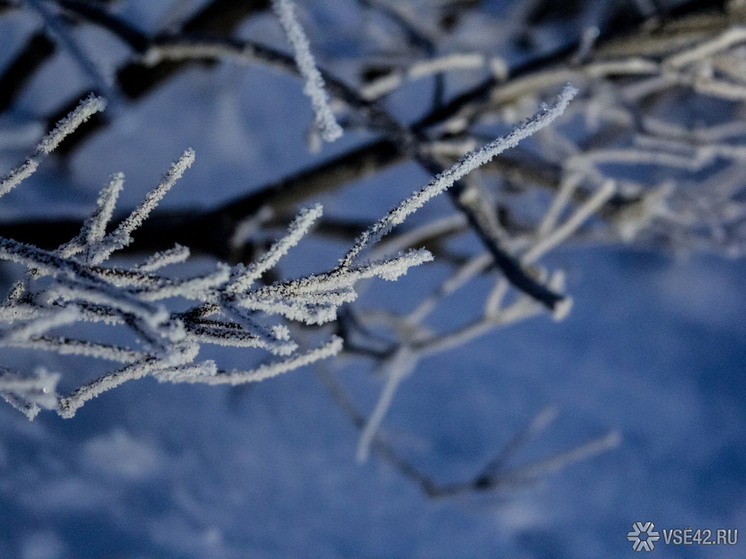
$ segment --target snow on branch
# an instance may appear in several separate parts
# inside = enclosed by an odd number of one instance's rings
[[[111,178],[108,184],[102,191],[98,200],[96,209],[85,223],[81,234],[88,245],[94,245],[102,241],[105,235],[107,225],[111,219],[119,194],[123,188],[124,180],[124,175],[121,173],[115,173]]]
[[[107,104],[105,99],[91,94],[86,99],[82,100],[78,106],[64,118],[59,121],[54,129],[45,136],[37,148],[37,153],[42,153],[49,154],[68,136],[74,132],[79,126],[85,122],[96,113],[104,110]]]
[[[577,93],[577,89],[567,84],[552,107],[545,108],[510,133],[493,141],[476,151],[470,153],[448,169],[437,176],[426,186],[401,203],[358,238],[355,245],[340,262],[341,267],[349,267],[362,250],[375,243],[428,201],[446,190],[469,173],[488,162],[507,149],[514,147],[521,141],[548,125],[563,114],[569,103]]]
[[[298,69],[305,81],[304,93],[310,98],[316,118],[316,124],[324,140],[331,142],[342,136],[342,129],[336,121],[329,103],[329,97],[324,87],[324,81],[317,67],[313,56],[310,50],[309,42],[295,14],[295,6],[291,0],[272,0],[272,4],[288,39],[293,49]]]
[[[433,260],[432,254],[424,249],[411,251],[393,258],[351,268],[338,267],[333,271],[300,279],[268,286],[249,293],[237,299],[238,304],[246,309],[267,311],[273,308],[288,319],[302,321],[308,324],[322,324],[336,319],[337,310],[342,304],[354,301],[358,297],[352,286],[359,280],[377,277],[392,281],[407,273],[409,268]]]
[[[42,408],[54,409],[64,417],[71,417],[87,401],[123,383],[150,375],[162,381],[216,384],[235,384],[259,381],[340,353],[343,339],[333,336],[318,348],[301,353],[282,319],[313,325],[336,321],[340,306],[357,299],[356,282],[375,277],[392,281],[407,273],[410,268],[433,260],[428,250],[412,250],[387,258],[364,263],[356,261],[362,250],[371,245],[428,201],[476,168],[553,121],[562,113],[577,90],[567,85],[552,108],[546,108],[511,133],[470,154],[438,176],[367,230],[333,270],[264,286],[253,285],[306,235],[323,213],[320,204],[300,211],[283,237],[253,263],[231,267],[220,262],[206,275],[174,279],[160,273],[169,265],[186,261],[190,250],[181,246],[153,255],[142,264],[124,268],[105,264],[114,252],[132,243],[132,232],[141,225],[194,161],[194,151],[186,150],[152,192],[110,234],[106,233],[125,179],[121,173],[113,174],[102,190],[95,208],[75,237],[54,251],[0,237],[0,258],[26,266],[27,276],[13,286],[0,307],[0,346],[98,358],[123,364],[119,368],[91,381],[62,398],[54,393],[58,376],[39,373],[33,378],[0,371],[0,395],[31,418]],[[105,107],[104,99],[90,96],[43,139],[33,156],[0,183],[0,194],[9,191],[37,168],[38,162],[91,115]],[[278,356],[248,371],[220,371],[212,360],[198,360],[202,344],[248,348]],[[326,98],[302,33],[292,13],[290,0],[275,0],[275,7],[297,52],[299,66],[312,85],[318,86],[312,98]],[[128,331],[142,343],[139,350],[65,335],[77,322],[91,321]],[[544,238],[525,258],[532,259],[561,240],[614,192],[612,186],[602,189],[563,226]],[[365,431],[359,454],[363,457],[398,383],[407,375],[416,359],[399,360],[377,412]],[[178,298],[193,302],[193,306],[175,313],[168,308],[171,299]],[[273,324],[262,324],[261,316],[273,317]]]
[[[142,264],[135,267],[138,271],[147,272],[152,272],[169,265],[184,262],[189,258],[190,252],[188,248],[177,244],[173,248],[162,252],[156,253],[147,259],[147,261]]]
[[[335,355],[339,353],[343,346],[343,340],[334,335],[329,342],[318,348],[276,363],[261,365],[256,369],[248,371],[219,372],[211,375],[205,374],[200,371],[195,371],[198,374],[174,376],[173,371],[169,370],[155,375],[159,380],[168,381],[188,382],[192,383],[199,382],[213,385],[224,384],[235,385],[263,380]]]
[[[175,183],[191,165],[194,161],[195,155],[193,149],[188,149],[182,155],[178,161],[174,163],[169,171],[159,185],[147,195],[144,201],[119,225],[115,231],[101,241],[100,247],[93,246],[94,253],[90,259],[92,263],[100,263],[107,259],[111,253],[130,244],[132,240],[131,233],[145,221],[151,212]],[[102,193],[102,198],[106,195]]]
[[[13,170],[0,181],[0,197],[6,194],[35,172],[41,160],[54,150],[62,140],[73,132],[94,114],[103,110],[107,104],[103,98],[91,95],[85,99],[66,117],[59,121],[56,127],[44,137],[37,147],[35,153],[22,164]]]
[[[60,375],[55,373],[48,373],[44,368],[38,368],[32,376],[25,377],[0,366],[0,395],[11,405],[23,413],[31,420],[36,416],[41,409],[55,409],[57,405],[56,388]]]
[[[110,233],[106,233],[125,180],[121,173],[114,174],[101,191],[96,207],[73,239],[52,251],[6,238],[0,238],[0,258],[25,266],[28,272],[24,280],[16,283],[0,306],[0,346],[84,356],[122,363],[121,367],[85,384],[64,398],[53,391],[59,375],[26,377],[0,371],[0,395],[32,419],[41,408],[55,409],[62,417],[72,417],[85,402],[125,382],[148,376],[172,382],[200,382],[212,384],[236,384],[262,380],[335,355],[342,349],[342,338],[334,337],[316,349],[300,353],[285,324],[262,325],[259,313],[312,324],[334,321],[340,304],[356,299],[355,282],[375,276],[394,281],[410,268],[433,259],[427,251],[413,251],[396,257],[267,286],[254,287],[254,282],[277,264],[281,257],[302,239],[322,213],[320,204],[300,212],[285,235],[254,263],[232,267],[217,262],[215,271],[201,276],[173,279],[159,273],[168,265],[186,261],[190,250],[181,246],[153,255],[143,263],[126,269],[105,264],[112,254],[132,242],[131,234],[145,220],[193,162],[195,153],[189,148],[174,164],[158,186],[148,194],[143,202]],[[4,192],[17,185],[37,167],[39,159],[53,150],[69,133],[106,104],[101,98],[89,97],[42,140],[33,157],[1,183]],[[219,371],[213,361],[197,361],[202,344],[260,349],[283,359],[260,364],[251,371]],[[84,320],[129,330],[142,344],[138,351],[116,345],[62,335]],[[198,303],[184,312],[170,312],[167,306],[169,300],[177,297]]]
[[[304,237],[315,221],[320,218],[323,213],[323,208],[319,203],[312,208],[302,210],[291,224],[285,237],[273,245],[270,250],[256,261],[244,269],[237,272],[228,287],[229,292],[236,293],[248,289],[252,283],[268,270],[274,267],[282,256],[283,256]]]

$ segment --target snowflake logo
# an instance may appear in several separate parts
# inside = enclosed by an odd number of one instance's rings
[[[634,522],[632,530],[628,532],[627,537],[628,541],[633,542],[633,550],[638,552],[644,549],[646,551],[653,551],[656,541],[660,539],[659,532],[654,530],[654,525],[652,521],[645,522]]]

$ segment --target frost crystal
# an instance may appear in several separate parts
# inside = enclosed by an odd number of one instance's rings
[[[316,116],[316,124],[319,129],[324,140],[331,142],[340,137],[343,132],[336,120],[329,104],[329,97],[324,87],[324,81],[317,67],[307,38],[295,15],[295,6],[291,0],[272,0],[273,7],[293,49],[298,69],[305,82],[304,92],[311,100],[312,106]]]
[[[128,269],[103,266],[113,253],[133,242],[131,236],[195,159],[190,148],[175,162],[162,181],[113,232],[106,234],[125,176],[115,173],[101,191],[96,208],[76,236],[53,252],[0,236],[0,259],[20,263],[28,269],[27,277],[13,286],[0,308],[0,346],[46,351],[99,358],[120,364],[120,367],[62,397],[55,392],[59,375],[42,371],[29,376],[0,368],[0,395],[32,419],[41,408],[54,409],[64,417],[72,417],[85,402],[125,382],[147,376],[170,382],[200,382],[212,384],[239,384],[271,377],[337,354],[342,348],[342,340],[335,336],[319,347],[300,354],[285,324],[265,326],[257,321],[258,311],[310,324],[333,321],[340,305],[355,299],[354,285],[358,280],[376,276],[391,280],[405,273],[408,268],[432,259],[427,251],[412,252],[387,260],[258,288],[252,285],[302,239],[322,213],[320,204],[300,212],[289,228],[288,233],[252,264],[232,267],[219,263],[213,273],[185,279],[173,279],[155,273],[165,267],[188,259],[189,249],[178,245]],[[35,171],[40,160],[90,116],[105,107],[104,99],[90,96],[41,141],[34,155],[0,182],[0,195],[6,193]],[[144,344],[140,350],[50,334],[54,331],[84,320],[126,327]],[[201,344],[261,349],[278,357],[247,371],[220,371],[213,361],[198,361]],[[183,312],[169,312],[165,301],[177,297],[194,302],[194,306]]]
[[[407,199],[367,230],[332,271],[255,288],[254,283],[306,235],[323,213],[320,204],[301,211],[282,238],[252,264],[232,267],[218,262],[214,273],[183,279],[174,279],[155,273],[167,266],[188,259],[189,249],[178,245],[128,269],[103,265],[113,253],[129,245],[136,230],[194,161],[194,152],[189,148],[173,165],[161,182],[111,234],[106,232],[125,179],[121,173],[113,175],[100,194],[96,208],[73,239],[52,251],[0,237],[0,259],[22,264],[29,270],[25,279],[15,284],[0,307],[0,346],[57,352],[98,358],[118,363],[118,368],[62,397],[56,394],[58,376],[39,369],[31,377],[0,368],[0,395],[32,419],[41,408],[56,410],[62,417],[72,417],[85,402],[127,381],[151,375],[161,381],[218,384],[236,384],[259,381],[337,354],[342,350],[342,339],[335,336],[319,347],[301,353],[286,324],[264,325],[257,321],[261,313],[307,324],[322,324],[336,320],[339,307],[356,299],[355,285],[359,280],[377,277],[394,281],[410,269],[434,258],[424,248],[365,263],[358,262],[359,254],[424,204],[476,168],[553,121],[562,113],[577,91],[568,85],[551,108],[545,109],[511,133],[471,153]],[[0,197],[35,171],[40,160],[89,117],[106,106],[102,98],[90,96],[41,141],[34,155],[0,182]],[[324,128],[329,124],[321,109],[328,108],[321,78],[308,51],[307,41],[293,15],[290,0],[275,0],[275,6],[296,52],[298,63]],[[140,350],[50,334],[82,320],[128,328],[142,343]],[[201,344],[260,349],[277,356],[249,371],[223,371],[211,360],[198,361]],[[532,260],[558,242],[614,192],[612,184],[600,192],[564,227],[545,238],[523,260]],[[365,433],[359,454],[362,458],[391,397],[384,396]],[[403,359],[388,384],[390,394],[416,361]],[[165,302],[177,296],[195,304],[181,313],[169,311]]]

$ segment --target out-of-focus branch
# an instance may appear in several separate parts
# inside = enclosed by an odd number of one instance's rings
[[[26,44],[16,56],[0,77],[0,112],[5,111],[25,86],[29,82],[44,63],[51,58],[55,51],[55,44],[43,33],[35,33],[29,39]]]
[[[323,79],[332,95],[346,103],[366,122],[368,128],[382,132],[403,152],[408,154],[431,174],[438,174],[445,168],[424,149],[425,138],[398,122],[376,102],[362,98],[355,90],[327,72],[322,72]],[[204,39],[200,40],[167,39],[151,45],[145,58],[160,60],[169,57],[179,60],[195,58],[249,57],[281,68],[286,71],[298,74],[293,58],[268,48],[249,42],[239,43],[229,40]],[[513,285],[541,301],[544,305],[553,310],[556,304],[564,298],[560,295],[552,292],[531,277],[515,258],[511,256],[487,230],[472,208],[459,202],[464,186],[457,180],[448,192],[456,206],[469,217],[470,224],[481,240],[493,255],[496,263]]]
[[[192,34],[202,33],[220,36],[227,36],[248,17],[269,9],[269,0],[247,0],[240,2],[229,0],[214,0],[196,13],[184,23],[181,32]],[[116,72],[116,86],[129,99],[136,100],[155,89],[159,85],[196,62],[192,60],[166,62],[150,67],[138,61],[127,63]],[[136,52],[143,52],[149,39],[148,35],[125,21],[88,3],[71,0],[61,0],[60,5],[70,12],[106,29],[121,39]],[[106,124],[105,118],[92,119],[77,131],[60,149],[60,154],[64,155],[74,150],[81,141]],[[85,96],[87,92],[79,92],[72,96],[69,102],[48,117],[47,125],[51,126],[72,109],[80,98]]]
[[[425,473],[413,463],[402,456],[380,435],[376,433],[371,442],[371,449],[398,470],[403,475],[418,486],[428,498],[443,498],[495,490],[522,487],[536,482],[543,476],[576,462],[581,461],[618,446],[620,441],[620,435],[616,432],[612,432],[562,453],[523,465],[510,467],[509,462],[530,443],[536,439],[556,417],[556,410],[549,408],[538,413],[529,424],[514,435],[490,462],[472,479],[465,482],[441,484]],[[353,425],[360,430],[365,428],[366,418],[359,410],[335,375],[323,363],[316,366],[317,374],[339,407]]]
[[[618,68],[593,58],[583,65],[572,66],[570,52],[563,50],[510,70],[506,83],[501,84],[492,79],[458,97],[446,106],[434,111],[410,128],[401,125],[378,104],[362,98],[354,89],[325,72],[324,77],[332,95],[348,104],[365,123],[368,128],[382,132],[389,140],[376,142],[311,170],[270,185],[259,192],[208,213],[181,212],[177,215],[161,215],[166,230],[152,236],[157,239],[179,237],[178,242],[183,242],[198,250],[208,244],[203,237],[194,238],[194,224],[207,225],[224,241],[216,243],[222,256],[234,254],[235,246],[226,248],[225,239],[235,239],[236,232],[262,209],[277,210],[280,205],[291,203],[315,191],[314,184],[324,189],[334,188],[351,179],[358,178],[368,169],[379,170],[398,161],[414,159],[434,175],[444,167],[429,154],[426,132],[433,126],[469,107],[473,114],[478,115],[484,102],[500,104],[512,102],[518,96],[542,90],[567,76],[551,68],[560,61],[572,67],[570,73],[593,76],[600,72],[624,74],[656,71],[642,64],[639,68]],[[190,33],[200,29],[215,32],[230,30],[230,24],[219,15],[231,10],[226,2],[217,1],[184,24],[182,34],[148,42],[146,52],[167,53],[168,49],[190,46],[208,51],[218,45],[231,49],[233,57],[250,55],[253,59],[296,73],[292,57],[252,43],[240,43],[227,39],[183,39]],[[468,216],[470,224],[484,244],[490,249],[499,265],[518,287],[540,298],[551,308],[558,299],[556,294],[550,294],[528,274],[523,271],[519,263],[498,245],[474,209],[460,202],[464,187],[457,183],[450,193],[457,207]],[[142,51],[144,35],[116,18],[74,0],[60,0],[59,4],[76,15],[108,29],[130,44],[135,51]],[[493,166],[508,168],[510,172],[550,186],[559,184],[559,178],[550,164],[536,170],[516,159],[509,163],[496,162]],[[153,69],[172,63],[179,65],[211,57],[193,54],[177,60],[161,60]],[[598,39],[598,52],[616,35],[617,31],[610,31]],[[610,201],[611,207],[622,208],[627,202],[625,196],[617,196]],[[245,13],[260,9],[267,3],[253,2]],[[86,124],[90,130],[102,124],[92,119]],[[148,67],[142,63],[133,64],[143,71]],[[578,189],[574,195],[583,198],[583,189]],[[210,246],[216,246],[215,238],[210,238]],[[636,34],[648,32],[638,27]],[[74,145],[74,137],[65,146]],[[147,245],[144,237],[140,245]],[[213,52],[213,57],[223,54]]]
[[[261,187],[255,192],[209,210],[187,208],[176,211],[161,210],[155,218],[144,223],[135,243],[125,251],[147,254],[171,247],[176,243],[188,246],[194,251],[230,261],[242,260],[241,254],[232,252],[229,240],[234,239],[237,231],[262,212],[269,216],[287,216],[292,214],[297,206],[323,193],[332,192],[354,181],[377,174],[392,166],[408,160],[391,141],[382,140],[355,149],[336,158]],[[533,158],[528,158],[517,149],[512,153],[507,153],[485,165],[485,170],[495,172],[519,184],[533,184],[554,191],[559,189],[561,170],[555,166]],[[47,249],[55,248],[71,237],[79,230],[80,222],[73,219],[58,218],[54,219],[7,221],[0,223],[0,236],[13,238]],[[637,196],[625,197],[617,194],[600,212],[606,218],[611,219],[618,213],[639,200]],[[590,195],[579,188],[574,194],[574,200],[580,204]],[[354,238],[358,231],[348,237]]]

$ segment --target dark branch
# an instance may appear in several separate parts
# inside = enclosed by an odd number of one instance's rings
[[[55,44],[49,40],[45,34],[40,32],[32,35],[25,46],[15,57],[0,78],[0,112],[5,111],[12,103],[15,98],[45,62],[51,58],[55,50]]]

